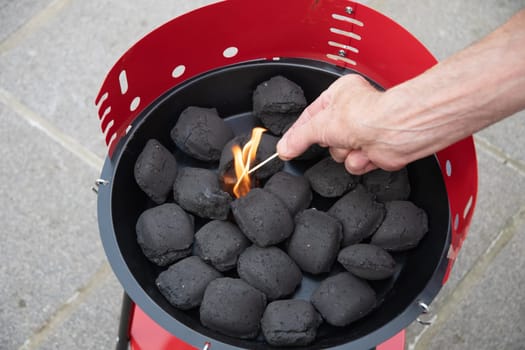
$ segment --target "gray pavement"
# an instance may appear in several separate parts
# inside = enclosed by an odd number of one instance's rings
[[[89,187],[99,173],[106,152],[93,101],[106,73],[125,50],[145,34],[171,18],[213,1],[84,1],[62,0],[10,1],[0,0],[0,155],[4,161],[0,171],[0,221],[3,228],[0,263],[0,349],[112,349],[116,335],[122,290],[108,265],[99,239],[96,215],[96,198]],[[476,134],[480,178],[478,203],[471,229],[449,281],[432,305],[434,324],[428,328],[414,323],[408,330],[407,349],[525,349],[525,145],[522,136],[525,132],[525,111]],[[525,4],[525,0],[450,1],[446,2],[405,0],[389,1],[369,0],[364,3],[392,17],[419,38],[439,59],[443,59],[487,34]]]

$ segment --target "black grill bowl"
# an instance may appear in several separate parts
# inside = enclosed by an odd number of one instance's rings
[[[180,166],[188,165],[212,168],[216,165],[193,160],[177,150],[169,135],[181,111],[190,106],[215,107],[233,128],[236,134],[249,132],[256,122],[251,113],[253,91],[258,84],[276,75],[282,75],[302,86],[308,101],[312,101],[338,77],[351,72],[322,62],[295,59],[289,60],[252,62],[218,69],[187,81],[160,97],[143,111],[134,122],[130,131],[119,143],[112,157],[106,159],[101,178],[110,181],[106,186],[100,186],[98,197],[98,213],[100,232],[106,254],[115,274],[131,299],[157,323],[178,338],[198,348],[209,341],[213,349],[266,349],[270,347],[260,337],[255,340],[242,340],[225,336],[203,327],[199,320],[198,310],[184,312],[172,307],[160,293],[155,284],[156,277],[163,270],[146,259],[136,241],[135,225],[140,213],[155,205],[138,187],[133,176],[134,163],[148,139],[155,138],[174,153]],[[429,231],[417,248],[396,256],[399,268],[393,279],[371,283],[382,303],[376,309],[364,318],[346,327],[333,327],[324,323],[319,329],[316,341],[311,345],[301,349],[370,349],[398,333],[416,319],[422,311],[418,303],[429,304],[440,290],[448,261],[446,257],[450,239],[450,219],[448,198],[440,169],[436,159],[433,155],[408,165],[410,182],[412,190],[410,200],[427,212],[429,219]],[[306,276],[294,297],[299,298],[308,297],[320,281]],[[285,167],[290,172],[301,173],[307,165],[292,162]],[[316,196],[312,205],[325,210],[331,203]],[[196,231],[205,221],[196,220]]]

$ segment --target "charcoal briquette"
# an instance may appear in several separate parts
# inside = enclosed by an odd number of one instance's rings
[[[235,145],[239,145],[242,149],[251,136],[247,134],[243,134],[235,137],[225,145],[221,154],[218,170],[219,170],[219,174],[222,178],[225,174],[234,174],[233,169],[234,166],[232,148]],[[258,147],[255,160],[251,165],[253,166],[265,160],[276,152],[276,146],[278,141],[277,137],[264,133],[261,138],[261,141]],[[277,157],[272,160],[259,169],[255,171],[252,175],[259,180],[263,180],[282,170],[284,166],[284,161]]]
[[[232,198],[228,193],[223,191],[221,187],[218,175],[212,171],[204,168],[184,167],[179,172],[175,180],[173,188],[174,200],[184,209],[202,218],[219,219],[223,220],[227,218],[230,209],[230,205]]]
[[[309,301],[295,299],[293,300],[279,300],[269,303],[263,315],[261,322],[261,326],[264,337],[269,344],[275,346],[303,346],[311,344],[315,339],[319,325],[323,322],[320,315]]]
[[[267,182],[264,187],[265,190],[274,194],[283,202],[290,211],[293,216],[300,211],[308,208],[312,199],[312,192],[309,183],[305,177],[293,175],[289,173],[281,171],[273,175]]]
[[[313,274],[317,274],[329,272],[336,258],[339,251],[342,238],[342,226],[340,222],[327,214],[321,211],[314,209],[307,209],[296,215],[294,231],[288,243],[287,250],[288,254],[298,265],[302,270]]]
[[[253,188],[248,194],[233,201],[231,205],[233,215],[238,226],[248,239],[259,246],[264,247],[282,242],[291,235],[293,228],[293,219],[290,213],[284,204],[278,197],[271,193],[259,188]]]
[[[292,294],[301,282],[302,278],[302,274],[299,268],[291,258],[283,251],[276,247],[271,247],[263,248],[253,245],[248,248],[240,255],[237,266],[237,272],[242,279],[259,290],[265,293],[269,300],[275,300]]]
[[[264,294],[241,279],[237,279],[226,277],[216,279],[209,283],[205,291],[203,299],[200,308],[200,318],[201,322],[204,326],[221,333],[230,336],[245,339],[249,339],[257,337],[260,329],[260,321],[266,306],[266,298]]]
[[[218,114],[216,108],[205,108],[190,106],[181,113],[175,126],[171,131],[171,137],[176,145],[184,152],[197,159],[205,161],[218,161],[220,157],[222,149],[227,142],[232,139],[234,135],[231,129]]]
[[[409,198],[411,188],[410,187],[407,168],[404,168],[400,170],[391,172],[380,169],[375,170],[362,176],[362,183],[368,190],[376,196],[376,200],[383,202],[395,200],[405,200]]]
[[[158,141],[154,139],[149,139],[135,162],[134,171],[135,180],[139,187],[157,204],[161,204],[165,202],[170,192],[177,174],[177,163],[173,155]]]
[[[386,211],[385,219],[374,235],[372,236],[371,243],[381,247],[389,251],[401,251],[410,249],[416,247],[424,236],[428,231],[428,220],[427,215],[424,210],[418,207],[413,203],[409,201],[392,201],[385,203]]]
[[[218,220],[213,220],[200,228],[195,235],[194,251],[196,255],[200,256],[203,260],[211,264],[219,271],[226,271],[236,267],[237,261],[240,254],[250,245],[250,241],[245,237],[237,226],[231,222]]]
[[[276,137],[266,133],[262,135],[261,141],[257,150],[256,157],[256,162],[253,164],[255,165],[265,160],[271,156],[276,153],[276,147],[279,139]],[[284,166],[284,162],[278,156],[254,172],[253,175],[257,178],[261,180],[267,179],[276,173],[282,170]]]
[[[141,214],[138,219],[136,225],[137,241],[145,256],[154,263],[161,266],[165,266],[190,255],[194,236],[194,227],[193,218],[189,215],[180,207],[176,204],[172,203],[168,203],[148,209]]]
[[[370,244],[356,244],[344,248],[339,253],[337,259],[340,264],[348,271],[361,278],[368,280],[379,280],[391,277],[395,271],[396,263],[394,259],[387,251],[380,247]]]
[[[382,222],[385,215],[385,210],[384,205],[375,201],[374,196],[361,185],[357,185],[354,189],[349,192],[342,197],[328,210],[328,214],[339,220],[343,226],[343,238],[342,247],[357,243],[373,234]]]
[[[336,275],[329,277],[322,281],[312,295],[311,301],[314,306],[320,313],[326,322],[335,326],[345,326],[367,315],[376,306],[376,295],[373,289],[364,281],[347,272],[343,272]]]
[[[359,176],[351,175],[345,168],[344,164],[335,162],[331,157],[327,157],[314,165],[305,172],[304,175],[308,180],[313,190],[322,196],[327,197],[337,197],[356,187],[359,181]]]
[[[206,288],[209,283],[215,279],[222,277],[222,274],[206,263],[197,256],[190,256],[172,265],[166,270],[160,273],[156,281],[157,286],[164,297],[174,306],[182,310],[187,310],[199,306],[202,300]]]
[[[246,134],[236,136],[232,139],[226,143],[222,150],[219,162],[218,171],[219,175],[221,178],[227,173],[234,175],[234,158],[232,150],[233,146],[237,145],[242,148],[249,139],[250,136]]]
[[[257,86],[253,94],[253,114],[260,119],[264,126],[277,135],[281,135],[287,126],[294,121],[295,121],[307,104],[302,88],[297,84],[282,76],[276,76]]]

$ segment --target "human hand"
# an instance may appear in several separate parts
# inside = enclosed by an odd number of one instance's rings
[[[349,74],[338,79],[309,106],[305,110],[294,124],[285,134],[277,145],[277,152],[282,159],[287,160],[302,154],[310,145],[316,143],[329,148],[331,154],[335,161],[344,162],[346,169],[353,174],[362,174],[379,167],[385,170],[398,170],[410,162],[432,154],[492,124],[525,108],[525,44],[525,9],[519,12],[505,24],[479,42],[443,61],[427,71],[384,92],[377,91],[363,78],[356,74]],[[505,57],[504,65],[501,57]]]
[[[310,105],[306,108],[298,119],[285,134],[277,145],[277,151],[280,157],[287,160],[294,158],[301,154],[311,145],[316,143],[324,147],[329,147],[330,155],[338,162],[344,162],[346,169],[353,174],[362,174],[380,167],[386,170],[397,170],[406,165],[407,161],[403,154],[394,148],[389,140],[390,135],[396,134],[395,130],[389,130],[386,115],[386,111],[380,103],[384,93],[375,89],[362,76],[355,74],[351,74],[339,78]]]

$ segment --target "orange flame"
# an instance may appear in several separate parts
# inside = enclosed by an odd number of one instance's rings
[[[242,149],[241,149],[239,145],[234,145],[232,148],[234,159],[234,169],[237,180],[233,188],[233,193],[237,199],[238,198],[246,195],[250,191],[251,185],[251,180],[248,173],[256,157],[256,153],[261,140],[262,136],[266,129],[258,127],[252,130],[252,134],[250,140],[246,143]]]

